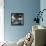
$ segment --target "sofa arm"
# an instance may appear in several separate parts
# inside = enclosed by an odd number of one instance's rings
[[[35,46],[44,46],[44,29],[38,29],[36,30],[35,31]]]

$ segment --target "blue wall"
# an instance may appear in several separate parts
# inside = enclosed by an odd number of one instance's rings
[[[21,38],[23,37],[31,30],[32,26],[32,22],[34,18],[35,17],[36,17],[35,11],[36,13],[39,8],[40,10],[40,0],[4,0],[4,28],[5,34],[4,32],[5,38],[4,36],[5,40],[10,41],[17,41]],[[22,13],[24,13],[24,26],[12,26],[11,23],[11,15],[12,11],[14,13],[19,13],[17,12]]]

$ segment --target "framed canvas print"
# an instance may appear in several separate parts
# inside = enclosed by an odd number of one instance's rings
[[[11,13],[11,25],[24,25],[24,13]]]

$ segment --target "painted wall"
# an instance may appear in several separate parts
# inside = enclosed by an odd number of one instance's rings
[[[10,41],[17,41],[21,38],[25,36],[30,30],[31,32],[32,24],[34,22],[32,22],[34,18],[35,16],[36,18],[36,14],[35,14],[38,10],[39,12],[40,6],[40,0],[4,0],[4,30],[5,34],[4,32],[5,38],[4,36],[5,40]],[[24,13],[24,26],[12,26],[11,23],[11,15],[12,11],[14,13],[19,13],[17,12],[22,13],[20,12]]]
[[[40,24],[44,26],[46,26],[46,10],[43,12],[42,18],[43,16],[43,23],[41,20]],[[44,9],[46,9],[46,4],[46,0],[41,0],[40,3],[40,7],[41,11]]]

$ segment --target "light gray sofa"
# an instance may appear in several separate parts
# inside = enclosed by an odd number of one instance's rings
[[[38,26],[33,26],[32,29],[32,33],[34,37],[34,40],[32,44],[30,45],[33,46],[42,46],[46,45],[46,28],[43,28],[39,26],[39,29]],[[24,42],[25,37],[21,39],[16,43],[15,42],[13,43],[14,42],[10,43],[8,41],[7,46],[22,46],[23,44],[23,40]],[[4,44],[4,46],[5,46],[5,45]]]

